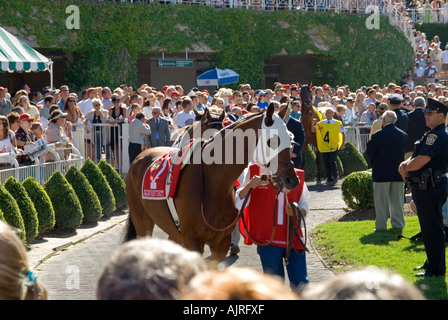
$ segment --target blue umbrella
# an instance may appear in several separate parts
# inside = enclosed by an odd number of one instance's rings
[[[234,83],[238,82],[239,74],[230,69],[219,69],[215,68],[204,73],[197,77],[197,86],[216,86]]]

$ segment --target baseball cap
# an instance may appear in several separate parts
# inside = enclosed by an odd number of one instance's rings
[[[35,118],[33,117],[32,117],[27,113],[22,113],[19,118],[20,122],[22,120],[33,120],[34,122]]]

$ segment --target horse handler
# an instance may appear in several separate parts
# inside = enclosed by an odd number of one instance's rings
[[[239,180],[243,182],[236,192],[236,207],[240,210],[244,209],[242,218],[239,224],[241,233],[244,237],[246,245],[255,243],[262,263],[263,272],[279,276],[284,279],[285,275],[284,267],[286,266],[290,283],[292,289],[309,282],[307,271],[304,240],[301,227],[305,217],[309,210],[309,203],[310,194],[304,180],[304,170],[294,169],[300,181],[299,185],[293,190],[285,190],[287,194],[274,188],[273,184],[267,182],[268,176],[266,176],[263,168],[256,164],[251,164],[243,172]]]

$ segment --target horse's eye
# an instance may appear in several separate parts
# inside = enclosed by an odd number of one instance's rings
[[[280,137],[277,135],[275,135],[268,139],[267,144],[268,147],[275,150],[276,149],[279,147],[280,143]]]

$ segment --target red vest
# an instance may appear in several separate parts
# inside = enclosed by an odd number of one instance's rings
[[[243,211],[246,224],[249,233],[258,243],[265,244],[269,242],[273,230],[274,222],[276,225],[276,229],[274,238],[271,245],[283,247],[287,247],[287,216],[285,211],[286,201],[283,193],[280,193],[269,184],[262,185],[252,190],[249,204]],[[289,202],[299,202],[302,193],[305,177],[304,170],[294,169],[300,181],[299,185],[295,189],[290,191],[287,195]],[[240,218],[239,229],[245,240],[246,245],[254,244],[245,230],[243,223]],[[253,164],[249,167],[250,173],[250,178],[259,174],[260,168],[257,164]],[[302,250],[303,248],[296,236],[295,236],[293,242],[296,250]],[[303,235],[300,227],[298,233],[303,242]],[[277,206],[274,205],[278,196]]]

